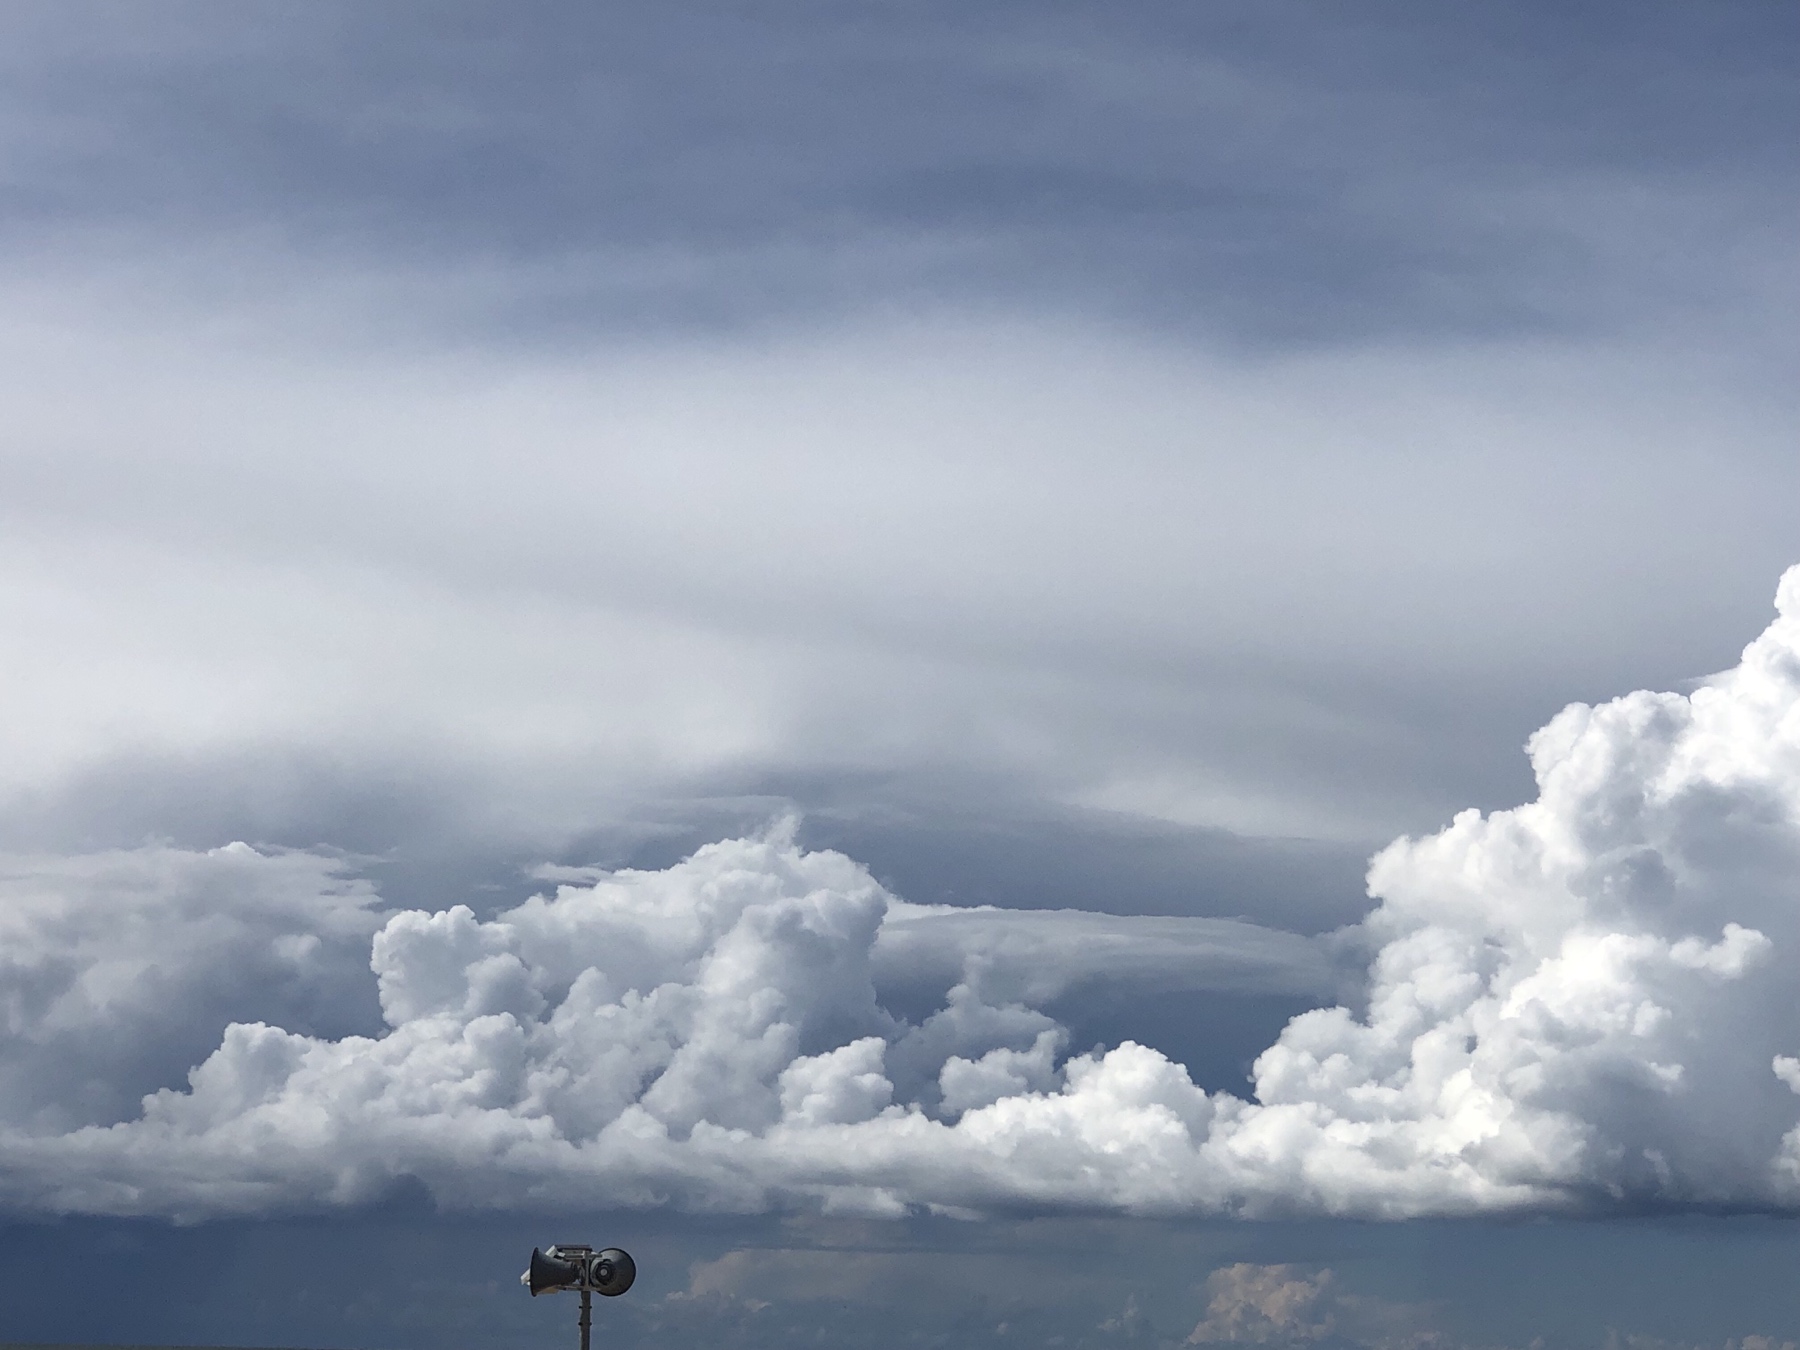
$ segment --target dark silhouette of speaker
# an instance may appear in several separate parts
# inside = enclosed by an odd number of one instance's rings
[[[542,1293],[578,1287],[582,1283],[585,1272],[585,1263],[563,1259],[559,1248],[551,1247],[549,1255],[534,1247],[527,1270],[520,1279],[534,1297]]]
[[[618,1248],[607,1248],[594,1255],[588,1263],[589,1284],[594,1291],[609,1298],[624,1294],[635,1281],[635,1263],[628,1253]]]
[[[532,1295],[561,1290],[574,1290],[580,1293],[580,1350],[590,1350],[591,1297],[596,1292],[606,1297],[616,1297],[625,1293],[633,1284],[636,1273],[635,1264],[629,1254],[616,1247],[597,1251],[586,1245],[556,1244],[545,1250],[533,1249],[528,1267],[519,1279]]]

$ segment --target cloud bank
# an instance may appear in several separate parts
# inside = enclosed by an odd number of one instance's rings
[[[1052,1207],[1141,1213],[1412,1215],[1651,1206],[1800,1207],[1800,1012],[1792,974],[1800,920],[1800,567],[1782,579],[1776,620],[1729,670],[1686,695],[1637,692],[1598,707],[1571,705],[1530,740],[1538,799],[1389,846],[1371,862],[1366,996],[1296,1017],[1256,1063],[1252,1096],[1202,1091],[1179,1063],[1134,1042],[1070,1055],[1066,1031],[1036,1005],[1076,981],[1139,971],[1201,987],[1320,989],[1330,971],[1316,945],[1240,923],[928,909],[899,902],[845,855],[799,850],[789,831],[713,844],[665,871],[604,874],[482,920],[465,907],[389,915],[369,943],[382,1024],[362,1035],[292,1025],[309,998],[340,988],[344,964],[323,963],[311,994],[234,1021],[180,1089],[163,1086],[130,1118],[66,1123],[90,1099],[78,1061],[123,1026],[189,1022],[206,999],[267,997],[272,979],[374,928],[369,895],[312,855],[156,853],[109,865],[74,861],[7,884],[48,898],[9,910],[4,967],[9,1103],[0,1140],[0,1194],[13,1210],[208,1215],[361,1204],[419,1182],[446,1208],[660,1206],[744,1212],[797,1206],[870,1214]],[[908,1022],[883,1004],[882,983],[952,981],[931,1015]],[[105,878],[158,867],[156,884]]]
[[[380,1025],[364,967],[370,939],[380,925],[375,890],[339,860],[298,851],[266,856],[240,843],[203,853],[156,845],[76,857],[0,854],[0,1123],[41,1133],[137,1116],[144,1094],[179,1076],[216,1046],[220,1027],[232,1019],[264,1019],[329,1037]]]

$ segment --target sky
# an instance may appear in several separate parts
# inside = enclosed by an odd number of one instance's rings
[[[1800,1340],[1800,907],[1800,479],[1795,250],[1800,16],[1780,0],[1488,5],[994,1],[627,6],[20,0],[0,13],[0,1102],[0,1341],[408,1350],[573,1338],[574,1301],[516,1287],[531,1246],[576,1241],[631,1249],[639,1284],[595,1312],[606,1345],[1468,1347],[1771,1350]]]

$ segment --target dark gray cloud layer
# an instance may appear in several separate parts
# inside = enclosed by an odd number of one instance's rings
[[[138,1222],[77,1221],[0,1227],[0,1333],[13,1341],[241,1345],[277,1340],[315,1346],[471,1347],[575,1343],[573,1299],[527,1297],[512,1280],[530,1246],[563,1239],[623,1243],[639,1258],[639,1283],[628,1296],[595,1308],[595,1340],[626,1347],[787,1346],[811,1340],[859,1348],[937,1341],[992,1349],[1059,1338],[1073,1350],[1182,1343],[1208,1316],[1225,1283],[1317,1281],[1328,1273],[1327,1296],[1300,1310],[1335,1315],[1333,1347],[1514,1347],[1744,1350],[1744,1337],[1772,1336],[1772,1348],[1800,1337],[1800,1307],[1790,1277],[1800,1238],[1785,1221],[1691,1218],[1548,1226],[1459,1223],[1371,1226],[1042,1220],[981,1225],[919,1219],[899,1224],[727,1222],[673,1226],[640,1216],[590,1215],[579,1226],[536,1219],[461,1219],[420,1213],[401,1197],[352,1231],[319,1222],[230,1223],[175,1229]],[[87,1296],[96,1259],[115,1270],[107,1299]],[[1321,1337],[1264,1340],[1264,1344],[1319,1345]],[[1254,1306],[1232,1301],[1252,1330]]]
[[[796,4],[651,8],[318,5],[283,14],[222,4],[18,6],[8,22],[14,127],[8,194],[15,229],[244,233],[401,266],[523,270],[525,284],[488,315],[523,331],[763,320],[777,314],[926,299],[1067,305],[1260,343],[1584,329],[1744,284],[1742,248],[1774,248],[1795,168],[1786,123],[1797,38],[1781,5],[1509,6],[1477,13],[1420,6]]]

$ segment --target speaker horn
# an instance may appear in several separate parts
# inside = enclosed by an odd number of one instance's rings
[[[589,1283],[593,1290],[604,1296],[614,1297],[624,1294],[633,1284],[635,1277],[635,1263],[628,1253],[618,1248],[607,1248],[590,1258],[588,1269]]]
[[[582,1282],[583,1270],[579,1264],[548,1255],[534,1246],[527,1271],[522,1274],[521,1281],[534,1297],[541,1293],[578,1286]]]

